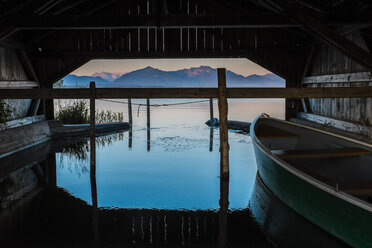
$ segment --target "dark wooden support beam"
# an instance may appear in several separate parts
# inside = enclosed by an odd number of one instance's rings
[[[24,50],[17,50],[16,52],[19,59],[25,70],[29,80],[33,80],[37,82],[39,82],[39,78],[37,75],[32,62],[31,61],[26,51]]]
[[[298,108],[298,99],[288,98],[286,98],[285,101],[285,108],[286,106],[285,113],[285,119],[288,120],[291,118],[296,117],[296,115]],[[297,89],[299,88],[295,88],[297,84],[297,82],[292,80],[286,80],[286,85],[287,89],[289,89],[293,88]]]
[[[129,16],[104,16],[88,15],[83,18],[77,15],[71,16],[43,16],[33,17],[28,20],[27,18],[20,23],[19,19],[13,22],[18,25],[14,27],[17,31],[26,30],[76,30],[87,29],[125,29],[148,28],[178,28],[182,27],[199,28],[271,28],[298,27],[302,26],[292,22],[278,15],[265,14],[264,19],[262,16],[253,14],[248,16],[246,15],[217,14],[194,15],[164,15],[158,16],[154,15],[144,16],[133,15]]]
[[[59,65],[61,61],[60,62],[56,61],[50,62],[50,63],[45,59],[47,58],[41,58],[41,66],[39,66],[38,71],[40,75],[42,75],[41,83],[42,85],[40,86],[50,87],[56,82],[73,71],[77,68],[83,65],[89,61],[90,61],[90,58],[76,58],[67,60],[63,60],[65,66],[61,68],[60,67]],[[50,67],[54,69],[52,72],[52,70],[48,70]],[[54,65],[54,67],[51,66]],[[57,70],[59,68],[61,69]]]
[[[315,18],[307,14],[301,13],[303,12],[284,1],[276,1],[268,0],[272,6],[276,6],[281,9],[282,13],[295,21],[304,25],[304,29],[311,33],[315,36],[320,38],[338,50],[346,56],[363,66],[372,71],[372,54],[362,48],[346,38],[340,35],[336,32]]]
[[[28,111],[27,116],[33,116],[37,115],[40,105],[41,100],[39,99],[32,99],[32,101]]]
[[[226,72],[225,68],[217,68],[218,78],[218,92],[219,120],[220,142],[220,179],[229,179],[229,153],[228,130],[228,125],[227,121],[228,115],[228,106],[226,88]]]
[[[57,15],[62,13],[73,8],[82,3],[88,0],[79,0],[77,1],[71,2],[71,3],[65,6],[63,6],[53,12],[53,15]]]
[[[305,63],[304,68],[301,79],[300,84],[300,85],[296,87],[302,87],[305,78],[313,61],[315,50],[315,45],[311,46],[311,47],[309,52]],[[303,110],[306,112],[311,113],[311,106],[308,98],[301,98],[301,102]]]
[[[227,88],[226,91],[227,98],[289,98],[293,99],[304,98],[367,98],[372,97],[372,86],[366,86],[362,87],[333,87],[311,88]],[[181,98],[218,98],[218,88],[96,88],[96,97],[105,99],[110,98],[116,99],[131,98],[168,98],[172,99]],[[90,89],[64,89],[38,88],[36,89],[0,89],[0,98],[11,99],[31,99],[35,98],[52,99],[90,99]]]
[[[46,120],[54,120],[54,104],[53,99],[50,99],[46,98],[48,99],[43,99],[44,113]]]

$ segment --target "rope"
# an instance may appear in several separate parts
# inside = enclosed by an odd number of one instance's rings
[[[182,102],[175,103],[161,104],[150,104],[150,106],[155,107],[161,107],[165,106],[166,108],[167,106],[182,105],[191,104],[205,102],[209,102],[209,100],[200,100],[200,101]],[[117,101],[113,100],[103,99],[96,99],[96,100],[109,102],[123,104],[128,104],[128,102]],[[132,103],[132,105],[136,105],[139,106],[138,109],[139,112],[139,108],[143,105],[146,105],[142,103]]]

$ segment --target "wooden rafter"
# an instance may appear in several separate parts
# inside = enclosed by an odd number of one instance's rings
[[[320,38],[330,45],[334,47],[346,56],[355,61],[361,65],[372,71],[372,55],[367,51],[357,45],[353,42],[340,35],[311,16],[309,15],[302,14],[300,10],[295,8],[285,0],[278,1],[266,0],[265,1],[276,7],[279,6],[283,14],[289,18],[300,23],[304,25],[304,29],[311,33],[315,36]]]

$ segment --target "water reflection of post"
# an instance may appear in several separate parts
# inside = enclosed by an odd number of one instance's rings
[[[213,131],[214,133],[213,127],[210,127],[210,136],[209,151],[212,152],[213,150]]]
[[[147,103],[147,151],[150,151],[150,139],[151,141],[150,132],[150,99],[148,98],[146,99]]]
[[[132,122],[133,124],[132,117],[132,105],[130,97],[128,100],[128,114],[129,130],[129,134],[128,147],[131,148],[132,148]]]
[[[221,248],[223,247],[227,247],[228,245],[228,218],[229,196],[229,179],[227,178],[220,178],[220,198],[219,205],[220,203],[219,218],[219,230],[218,234],[217,247]]]
[[[94,243],[98,248],[99,236],[98,212],[97,190],[96,179],[96,141],[95,136],[96,138],[95,125],[95,97],[96,99],[95,90],[95,83],[91,81],[90,86],[91,91],[90,106],[90,181],[91,185],[92,205],[92,223],[93,229]]]

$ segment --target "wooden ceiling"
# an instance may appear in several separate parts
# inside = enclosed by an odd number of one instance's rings
[[[194,58],[238,57],[247,58],[287,79],[296,80],[300,77],[312,47],[318,44],[325,43],[335,48],[345,55],[372,71],[372,57],[370,53],[347,38],[348,33],[359,31],[370,48],[372,39],[372,2],[364,0],[228,0],[114,0],[99,1],[95,0],[0,0],[0,46],[11,47],[22,52],[33,66],[41,84],[49,85],[91,59],[110,58]]]

